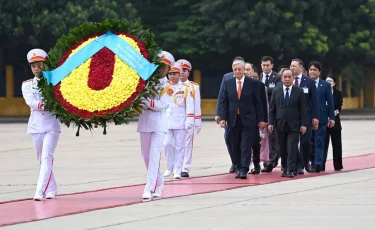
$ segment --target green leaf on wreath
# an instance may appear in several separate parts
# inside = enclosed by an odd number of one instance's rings
[[[56,43],[55,47],[51,49],[45,63],[46,70],[52,70],[56,68],[58,63],[63,56],[73,45],[91,35],[97,33],[104,33],[108,31],[117,32],[123,32],[135,36],[145,44],[148,53],[152,62],[160,64],[161,59],[158,55],[162,49],[156,44],[154,36],[149,30],[143,30],[140,24],[128,21],[112,20],[106,20],[100,23],[86,22],[77,27],[71,29],[67,35],[63,35]],[[132,105],[128,106],[123,110],[115,114],[107,114],[102,117],[98,117],[94,116],[91,120],[84,119],[67,111],[63,107],[54,96],[54,88],[50,83],[50,86],[44,78],[42,78],[38,85],[41,89],[45,109],[49,111],[64,124],[68,127],[82,127],[88,130],[93,129],[93,124],[97,123],[103,127],[107,127],[107,123],[111,121],[116,125],[128,124],[133,115],[134,111],[141,113],[144,108],[140,106],[142,97],[153,96],[157,93],[154,88],[153,85],[159,82],[158,77],[158,69],[149,79],[144,90],[142,91],[134,101]]]

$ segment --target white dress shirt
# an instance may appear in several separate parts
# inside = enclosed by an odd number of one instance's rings
[[[316,88],[318,88],[319,80],[319,79],[318,77],[315,81]]]
[[[236,85],[237,91],[238,93],[238,88],[239,84],[238,81],[242,82],[241,83],[241,90],[243,88],[243,84],[244,82],[245,76],[243,76],[242,79],[238,80],[237,78],[236,81]]]
[[[262,73],[263,77],[262,78],[262,82],[265,83],[266,79],[266,75],[267,75],[270,77],[268,78],[269,80],[272,74],[272,71],[267,74],[263,72]]]
[[[298,81],[298,85],[299,87],[301,83],[302,73],[296,77]],[[294,82],[293,83],[294,85]]]

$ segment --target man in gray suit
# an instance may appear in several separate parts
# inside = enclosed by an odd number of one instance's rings
[[[300,133],[304,134],[306,130],[307,119],[306,114],[306,103],[303,89],[293,85],[294,77],[292,70],[286,68],[282,73],[283,86],[275,88],[272,95],[270,107],[269,131],[272,133],[277,133],[278,140],[280,148],[281,162],[283,169],[282,177],[293,177],[297,175],[296,161],[298,150],[298,146]]]

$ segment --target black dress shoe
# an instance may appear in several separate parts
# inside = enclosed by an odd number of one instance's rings
[[[287,175],[288,178],[293,178],[295,176],[295,172],[288,172]]]
[[[268,164],[266,167],[261,170],[261,172],[272,172],[273,168],[273,165],[272,164]]]
[[[245,172],[240,172],[240,179],[247,179],[247,173]]]
[[[305,166],[305,170],[309,173],[315,173],[315,166],[313,165],[307,165],[309,166]]]
[[[232,164],[231,169],[230,167],[229,173],[235,173],[236,172],[236,168],[235,165]]]
[[[298,174],[303,175],[304,173],[304,169],[298,169]]]
[[[287,177],[287,172],[285,171],[283,171],[281,175],[281,177]]]
[[[181,175],[181,177],[189,177],[189,176],[188,172],[182,172]]]
[[[320,164],[316,164],[318,165],[315,165],[315,172],[319,173],[321,171],[322,167]]]
[[[297,171],[292,171],[291,174],[292,172],[293,176],[297,176],[297,174],[298,176]]]
[[[235,176],[235,178],[240,178],[240,171],[236,171]]]
[[[250,174],[259,174],[261,171],[260,165],[259,164],[255,164],[257,165],[254,165],[254,167],[250,172]]]

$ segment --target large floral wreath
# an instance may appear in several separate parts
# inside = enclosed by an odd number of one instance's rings
[[[103,126],[105,135],[107,123],[113,121],[116,125],[127,124],[132,117],[133,113],[142,111],[141,101],[142,97],[153,96],[155,92],[153,85],[158,82],[158,75],[159,71],[155,71],[146,82],[136,72],[109,49],[105,47],[75,69],[56,85],[49,84],[46,78],[41,78],[39,85],[43,98],[44,108],[49,111],[68,127],[72,124],[78,127],[77,136],[81,127],[90,130],[97,125]],[[141,26],[130,22],[112,21],[107,20],[101,23],[85,23],[71,30],[69,34],[60,38],[54,48],[50,51],[45,63],[45,70],[52,70],[59,67],[72,55],[87,45],[93,40],[109,31],[124,40],[150,62],[161,65],[160,49],[155,42],[153,34],[146,30],[142,30]]]

